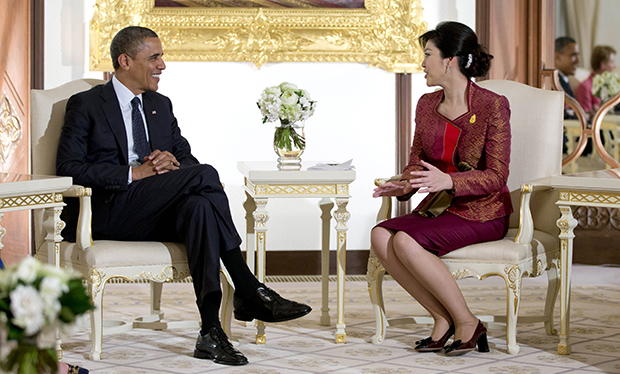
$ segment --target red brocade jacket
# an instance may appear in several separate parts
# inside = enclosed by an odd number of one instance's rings
[[[417,104],[415,121],[416,127],[408,165],[403,172],[403,179],[409,171],[425,170],[418,162],[423,159],[451,176],[453,183],[453,190],[449,191],[454,197],[447,211],[472,221],[487,221],[503,217],[512,213],[512,205],[508,188],[506,184],[509,173],[511,135],[510,130],[510,110],[508,100],[504,97],[478,86],[470,80],[467,90],[468,112],[451,121],[439,113],[437,109],[443,97],[443,90],[423,95]],[[415,210],[419,209],[434,195],[430,193]]]

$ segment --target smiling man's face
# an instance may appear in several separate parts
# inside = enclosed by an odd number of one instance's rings
[[[161,41],[155,37],[151,37],[143,39],[143,48],[136,54],[135,58],[127,56],[124,78],[123,83],[127,87],[136,95],[140,94],[147,91],[157,91],[161,72],[167,67],[162,59],[163,51]]]

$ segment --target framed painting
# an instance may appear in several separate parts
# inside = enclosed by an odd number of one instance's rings
[[[423,18],[421,0],[97,0],[93,17],[90,23],[90,71],[112,71],[112,65],[109,53],[109,45],[116,32],[127,25],[139,25],[153,29],[162,41],[167,61],[239,61],[252,62],[259,68],[267,62],[358,62],[381,68],[391,72],[410,73],[421,71],[423,53],[416,39],[428,29]]]

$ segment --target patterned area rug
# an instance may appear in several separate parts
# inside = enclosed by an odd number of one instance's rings
[[[385,343],[378,345],[369,342],[375,328],[374,315],[370,304],[366,282],[354,281],[346,283],[345,315],[347,344],[335,344],[335,283],[330,283],[331,326],[320,326],[318,322],[320,313],[320,282],[268,283],[283,296],[313,305],[314,311],[300,320],[267,325],[267,345],[254,344],[255,328],[233,321],[233,336],[240,341],[239,349],[248,357],[250,364],[242,367],[223,366],[192,357],[197,330],[167,330],[163,331],[135,330],[126,333],[104,336],[102,359],[96,362],[87,360],[90,344],[87,329],[80,330],[64,343],[64,361],[88,368],[91,373],[129,374],[172,373],[251,373],[256,374],[301,373],[364,373],[368,374],[441,373],[490,373],[499,374],[578,373],[620,373],[620,286],[573,286],[571,303],[571,330],[572,354],[567,356],[557,354],[558,337],[545,335],[542,324],[519,324],[517,339],[521,349],[518,355],[507,355],[504,329],[489,329],[490,353],[473,352],[460,357],[448,357],[440,353],[418,353],[413,350],[414,342],[429,335],[430,329],[425,325],[405,325],[389,328]],[[106,287],[104,318],[131,321],[134,317],[148,313],[148,284],[111,284]],[[164,285],[163,308],[168,320],[199,319],[191,283]],[[461,286],[473,312],[477,314],[503,314],[505,309],[505,288],[498,286],[486,286],[481,281],[479,286]],[[421,308],[393,281],[384,281],[384,294],[389,317],[422,313]],[[546,288],[535,285],[523,287],[520,315],[541,314]],[[556,329],[559,329],[559,301],[556,305]]]

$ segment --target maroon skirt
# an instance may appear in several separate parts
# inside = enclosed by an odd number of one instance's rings
[[[442,256],[454,250],[473,244],[501,239],[506,235],[509,224],[509,216],[483,222],[475,221],[470,221],[449,212],[445,212],[434,218],[426,218],[415,212],[382,222],[376,226],[392,230],[405,232],[424,248],[438,256]]]

